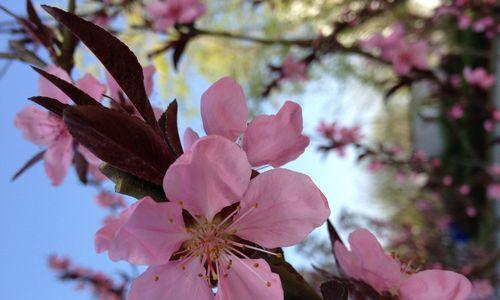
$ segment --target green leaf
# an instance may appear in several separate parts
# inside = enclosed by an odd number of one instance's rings
[[[156,185],[142,180],[135,176],[128,173],[122,171],[108,164],[102,164],[100,167],[101,172],[106,176],[113,182],[115,183],[115,191],[118,193],[130,196],[139,199],[148,196],[152,197],[156,202],[163,202],[168,201],[165,196],[162,186]]]

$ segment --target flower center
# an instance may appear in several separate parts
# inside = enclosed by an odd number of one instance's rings
[[[249,265],[241,259],[250,259],[244,252],[249,249],[276,256],[281,258],[281,253],[275,253],[252,245],[247,242],[243,241],[236,236],[237,230],[233,227],[244,218],[254,209],[258,207],[258,204],[254,204],[250,209],[236,218],[234,218],[239,209],[237,208],[222,220],[215,219],[210,221],[203,217],[199,217],[193,216],[196,223],[189,227],[186,227],[186,231],[191,235],[191,238],[185,242],[183,246],[174,256],[178,256],[181,263],[181,269],[185,271],[185,266],[193,259],[199,260],[205,269],[205,274],[197,274],[199,278],[203,278],[208,282],[211,287],[215,287],[220,277],[229,277],[229,271],[232,267],[235,260],[242,264],[251,273],[259,278],[269,288],[272,283],[264,279],[254,270],[259,268],[259,264],[255,262]]]

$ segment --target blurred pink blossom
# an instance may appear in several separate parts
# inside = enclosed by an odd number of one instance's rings
[[[473,70],[469,67],[465,67],[463,72],[465,80],[470,84],[481,88],[482,89],[486,90],[490,88],[495,82],[495,78],[493,75],[489,75],[484,68],[480,67]]]
[[[291,55],[288,55],[283,62],[282,67],[282,72],[284,79],[286,79],[296,81],[302,81],[306,80],[306,76],[307,66],[303,61],[296,57]]]
[[[472,300],[483,300],[490,299],[494,294],[494,289],[491,283],[488,279],[481,279],[479,280],[473,280],[472,283],[472,291],[470,297],[467,299]]]
[[[461,119],[464,115],[464,109],[462,105],[460,104],[456,104],[454,105],[453,105],[450,111],[450,115],[452,119],[456,120]]]
[[[474,22],[473,27],[474,31],[479,32],[484,32],[489,27],[495,25],[495,22],[493,18],[489,16],[482,18]]]
[[[461,185],[459,189],[460,194],[465,196],[469,195],[470,191],[470,186],[466,184],[462,185]]]
[[[489,185],[487,189],[487,194],[489,198],[497,200],[500,200],[500,183],[493,183]]]
[[[205,5],[198,0],[158,0],[147,5],[146,6],[146,12],[153,22],[153,26],[155,30],[163,32],[176,24],[186,24],[193,23],[198,18],[205,14]]]
[[[465,300],[469,296],[471,289],[471,284],[467,278],[460,274],[451,271],[435,270],[428,270],[416,272],[411,269],[409,264],[404,264],[391,256],[386,254],[374,235],[365,229],[358,229],[350,234],[349,239],[350,251],[342,244],[336,240],[334,247],[334,251],[340,266],[346,275],[354,279],[363,281],[372,287],[381,294],[387,292],[397,295],[402,300],[432,299],[447,300]]]
[[[106,192],[104,191],[102,192],[101,192],[95,197],[94,201],[100,206],[104,208],[122,208],[126,206],[126,204],[123,198],[124,197],[119,194]]]

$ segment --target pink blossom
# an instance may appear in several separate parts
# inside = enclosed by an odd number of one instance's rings
[[[368,166],[368,171],[371,173],[376,173],[378,171],[382,170],[384,168],[384,164],[382,162],[375,160],[374,160],[370,162]]]
[[[170,202],[156,203],[150,197],[143,198],[125,210],[118,219],[109,223],[96,233],[95,242],[97,252],[107,251],[112,260],[125,260],[135,264],[145,264],[151,266],[132,283],[128,300],[147,299],[214,299],[210,283],[217,282],[218,289],[215,299],[283,299],[283,292],[279,276],[273,273],[264,259],[251,259],[244,254],[246,248],[278,256],[263,248],[269,249],[297,244],[315,228],[324,223],[330,213],[326,198],[306,175],[283,169],[273,169],[251,179],[251,168],[244,151],[233,142],[219,136],[213,135],[199,139],[167,170],[163,185],[166,195]],[[194,224],[185,224],[182,210],[189,212]]]
[[[498,183],[493,183],[489,185],[487,189],[487,194],[489,198],[493,199],[500,200],[500,184]]]
[[[486,132],[492,132],[494,129],[494,123],[490,120],[485,120],[483,123],[483,127]]]
[[[373,34],[370,38],[366,40],[361,43],[364,47],[372,49],[378,49],[382,58],[386,60],[390,60],[393,58],[395,49],[400,47],[404,40],[404,33],[405,35],[404,27],[399,23],[397,23],[391,27],[391,32],[388,36],[384,36],[379,33]]]
[[[330,145],[328,147],[335,150],[341,157],[345,155],[345,147],[351,144],[355,144],[361,139],[361,135],[359,126],[349,127],[344,127],[337,124],[336,122],[328,123],[321,121],[317,129],[317,130],[322,136],[330,141]]]
[[[470,191],[470,186],[466,184],[460,186],[459,191],[460,194],[465,196],[469,195]]]
[[[403,300],[426,300],[430,299],[449,300],[465,300],[469,296],[471,288],[471,283],[462,275],[451,271],[435,270],[428,270],[417,272],[410,272],[409,265],[405,265],[391,256],[386,254],[374,235],[365,229],[358,229],[349,235],[350,252],[344,245],[337,241],[334,246],[334,250],[339,264],[346,275],[354,279],[363,281],[372,287],[381,294],[384,292],[388,292],[399,297]]]
[[[488,279],[482,279],[480,280],[473,280],[472,283],[472,292],[469,298],[467,299],[472,300],[483,300],[490,299],[494,294],[494,289],[491,283]]]
[[[282,73],[284,78],[287,79],[294,81],[302,81],[306,80],[306,76],[307,66],[303,61],[298,58],[294,56],[290,55],[291,56],[286,57],[282,65]]]
[[[412,44],[408,43],[402,43],[399,47],[395,48],[392,55],[391,60],[397,73],[401,75],[405,75],[410,72],[413,67],[424,70],[429,68],[428,61],[428,46],[426,42],[420,41]]]
[[[469,206],[466,208],[466,212],[467,216],[472,217],[476,216],[477,214],[477,210],[473,206]]]
[[[465,15],[461,15],[458,20],[458,25],[461,30],[469,28],[472,22],[472,20],[469,16]]]
[[[453,183],[453,177],[452,177],[448,175],[442,178],[442,181],[443,185],[447,186],[451,186]]]
[[[49,112],[43,111],[34,107],[26,107],[16,115],[15,126],[23,132],[24,137],[35,144],[46,148],[44,155],[44,163],[46,173],[54,186],[61,184],[72,162],[74,152],[73,149],[73,139],[62,119]],[[76,82],[76,86],[98,101],[102,99],[106,87],[98,82],[92,75],[87,74]],[[39,95],[56,99],[63,103],[67,103],[71,100],[56,87],[45,78],[40,77],[39,84]],[[49,65],[43,70],[69,82],[71,81],[69,75],[63,70],[57,66]]]
[[[104,208],[122,208],[126,206],[126,204],[123,198],[124,197],[119,194],[106,192],[104,191],[98,194],[94,199],[96,203],[100,206]]]
[[[291,101],[286,101],[276,115],[259,115],[247,124],[248,110],[242,88],[232,78],[226,77],[216,81],[201,97],[201,115],[205,132],[209,135],[220,135],[232,141],[239,142],[246,153],[250,164],[255,167],[267,165],[278,167],[298,158],[309,144],[309,138],[302,134],[303,125],[301,105]],[[190,141],[198,135],[190,128]]]
[[[492,117],[494,121],[499,122],[500,122],[500,108],[495,108],[492,113]]]
[[[469,67],[466,67],[463,72],[465,80],[470,84],[478,87],[485,90],[489,89],[495,82],[495,78],[493,75],[489,75],[484,68],[480,67],[473,70]]]
[[[51,255],[49,258],[49,267],[54,270],[63,270],[67,269],[70,265],[71,263],[69,259],[65,257],[60,257],[56,255]]]
[[[205,5],[197,0],[165,0],[163,1],[159,0],[146,5],[146,12],[153,22],[154,29],[158,31],[165,31],[176,24],[186,24],[193,23],[198,18],[205,14]]]
[[[452,86],[456,88],[460,87],[462,80],[460,75],[458,74],[454,74],[450,76],[449,81]]]
[[[490,167],[489,168],[488,172],[493,176],[500,176],[500,164],[495,164],[497,165],[494,165]]]
[[[483,32],[488,29],[487,28],[492,26],[495,25],[495,22],[492,17],[488,16],[483,18],[482,18],[474,22],[473,27],[474,31],[479,32]]]
[[[456,120],[461,119],[464,115],[464,109],[462,105],[460,104],[456,104],[454,105],[453,105],[450,111],[450,115],[452,119]]]

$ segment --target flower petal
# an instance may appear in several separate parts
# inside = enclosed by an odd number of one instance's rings
[[[308,176],[303,174],[283,169],[274,169],[263,173],[253,179],[243,199],[240,203],[241,209],[235,217],[235,221],[231,227],[237,230],[236,235],[265,247],[272,248],[286,246],[291,246],[300,242],[315,228],[323,224],[331,213],[324,196]],[[240,216],[244,217],[237,221]]]
[[[267,262],[262,259],[232,259],[232,266],[227,272],[227,276],[220,276],[218,291],[214,300],[234,300],[232,299],[245,300],[261,299],[272,300],[280,300],[284,299],[284,295],[283,290],[279,276],[272,272]]]
[[[241,200],[250,180],[251,169],[244,152],[234,143],[220,136],[211,135],[203,138],[194,143],[191,148],[178,158],[168,169],[164,179],[163,185],[167,198],[176,203],[181,203],[191,214],[202,215],[211,220],[215,214],[223,208]]]
[[[381,293],[385,291],[391,290],[400,285],[402,276],[400,263],[389,255],[385,253],[382,247],[374,235],[365,229],[358,229],[349,235],[349,243],[351,248],[352,258],[351,258],[360,268],[354,277],[363,281],[368,284]],[[350,265],[355,269],[354,265]]]
[[[183,137],[184,150],[185,149],[186,151],[190,149],[193,144],[200,138],[197,132],[192,129],[189,127],[187,127]]]
[[[49,145],[44,155],[44,164],[46,173],[51,180],[52,181],[52,185],[56,186],[60,185],[63,181],[72,162],[73,156],[73,139],[71,135],[67,131],[60,134],[56,139],[56,140]]]
[[[239,84],[229,77],[224,77],[212,85],[201,97],[201,114],[205,131],[208,135],[213,134],[220,135],[234,141],[245,131],[248,114],[248,109],[245,100],[243,90]]]
[[[107,86],[103,84],[100,83],[94,76],[90,74],[86,74],[86,75],[79,79],[75,84],[78,88],[86,93],[94,99],[100,102],[103,98],[103,94],[107,91]]]
[[[200,278],[199,274],[205,274],[205,270],[198,260],[193,259],[188,263],[183,265],[179,262],[175,261],[168,262],[167,264],[148,268],[144,273],[133,281],[127,299],[130,300],[173,300],[171,299],[186,300],[192,299],[201,300],[208,300],[213,299],[213,294],[208,284],[202,275]]]
[[[425,271],[419,272],[411,276],[403,283],[399,289],[399,294],[402,300],[467,300],[471,292],[471,283],[467,278],[460,274],[451,271],[435,270],[427,270]]]
[[[245,133],[243,141],[243,149],[247,152],[248,158],[252,166],[260,166],[268,164],[274,167],[279,167],[295,159],[301,155],[309,144],[309,137],[302,135],[303,125],[301,106],[291,101],[287,101],[276,115],[261,115],[256,117],[249,125]]]
[[[20,129],[26,139],[40,146],[46,146],[54,141],[66,127],[63,121],[59,118],[47,112],[31,106],[28,106],[21,110],[16,116],[14,124],[16,128]]]
[[[40,76],[39,81],[39,95],[56,99],[63,103],[69,103],[70,98],[58,88],[49,81],[42,76]],[[61,68],[55,65],[50,65],[42,69],[48,73],[54,75],[68,82],[71,82],[71,78],[69,77],[68,73]]]
[[[182,209],[177,205],[173,203],[156,203],[149,196],[140,200],[137,204],[130,207],[121,214],[119,220],[101,229],[96,235],[95,243],[97,252],[101,252],[107,250],[111,259],[115,261],[124,260],[134,264],[158,265],[167,263],[174,252],[179,249],[183,242],[189,237],[185,230],[184,222],[182,216]]]

